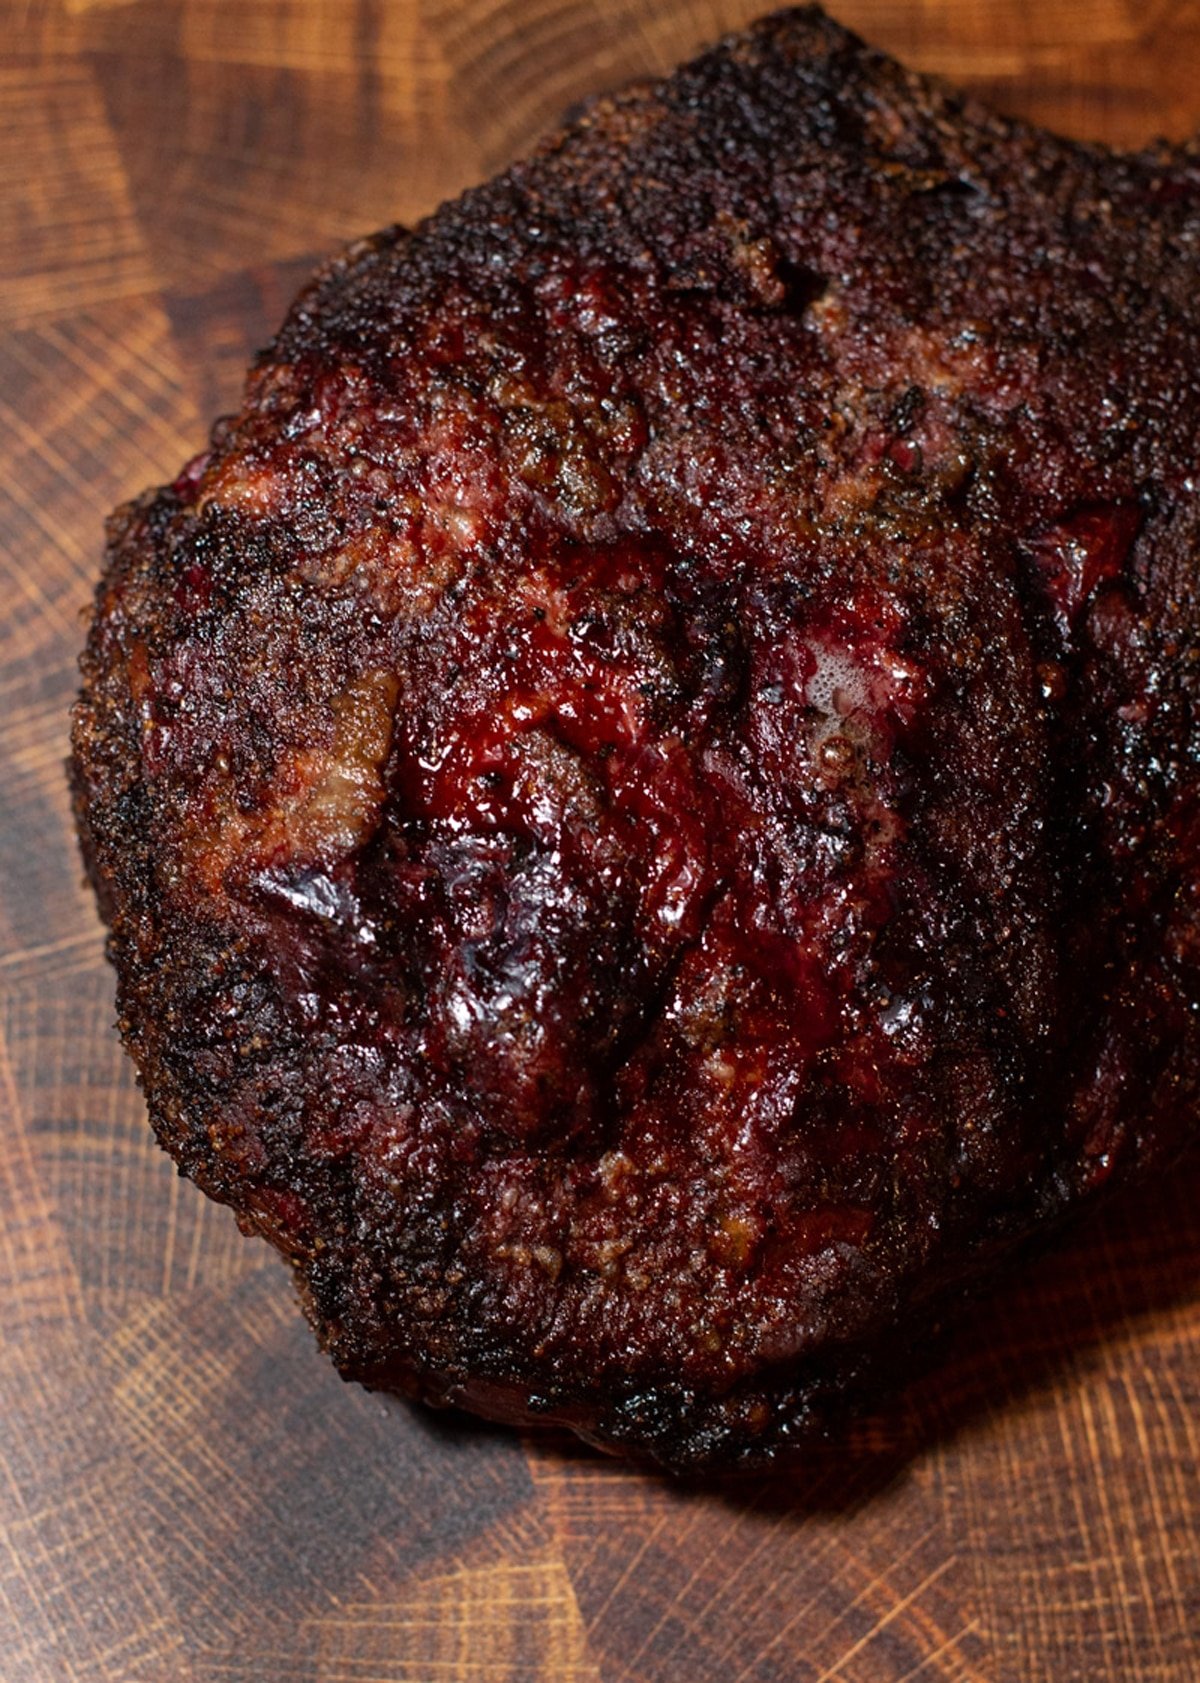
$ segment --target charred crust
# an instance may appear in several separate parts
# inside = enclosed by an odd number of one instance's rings
[[[519,1422],[559,1421],[601,1445],[678,1468],[782,1458],[870,1394],[963,1292],[1031,1236],[1176,1153],[1194,1132],[1200,1042],[1198,542],[1200,171],[1194,146],[1118,156],[1006,120],[895,64],[809,7],[768,18],[665,79],[597,102],[527,159],[412,230],[384,229],[319,270],[250,372],[243,405],[176,480],[113,515],[74,717],[72,798],[119,979],[119,1015],[159,1139],[184,1171],[288,1257],[317,1335],[348,1378]]]

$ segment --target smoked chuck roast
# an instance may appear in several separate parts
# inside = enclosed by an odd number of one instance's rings
[[[874,52],[812,8],[768,18],[664,80],[601,100],[527,159],[408,231],[391,227],[319,271],[251,372],[243,405],[176,481],[114,514],[73,729],[77,815],[119,978],[119,1019],[159,1138],[182,1170],[289,1258],[318,1338],[347,1378],[505,1420],[564,1422],[589,1440],[675,1467],[776,1458],[870,1394],[1001,1257],[1108,1188],[1174,1156],[1195,1131],[1200,1045],[1200,147],[1117,155],[1003,119]]]

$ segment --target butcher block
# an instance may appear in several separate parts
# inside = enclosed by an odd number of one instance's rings
[[[506,164],[588,96],[663,71],[764,8],[730,0],[0,0],[0,1371],[0,1683],[933,1683],[1194,1683],[1200,1662],[1200,1161],[1126,1197],[1021,1265],[891,1403],[787,1470],[681,1483],[622,1465],[561,1436],[520,1435],[344,1386],[313,1344],[282,1262],[174,1172],[150,1134],[132,1069],[120,1048],[102,930],[81,874],[64,765],[76,662],[109,510],[193,456],[313,265],[359,233],[413,219]],[[837,19],[908,62],[1066,134],[1126,147],[1200,130],[1200,0],[833,0]]]

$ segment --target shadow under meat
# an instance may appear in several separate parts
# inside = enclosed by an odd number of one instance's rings
[[[531,1455],[562,1466],[591,1465],[597,1477],[634,1475],[767,1514],[845,1512],[867,1503],[901,1479],[922,1452],[1030,1402],[1056,1385],[1070,1385],[1078,1375],[1110,1354],[1115,1341],[1145,1339],[1158,1318],[1191,1301],[1200,1291],[1200,1152],[1193,1152],[1182,1164],[1114,1200],[1026,1254],[946,1318],[944,1329],[910,1358],[907,1372],[871,1411],[854,1416],[839,1430],[805,1443],[792,1463],[740,1472],[676,1476],[612,1459],[558,1428],[523,1433]],[[444,1442],[508,1437],[511,1429],[457,1413],[403,1405],[420,1418],[422,1429]]]

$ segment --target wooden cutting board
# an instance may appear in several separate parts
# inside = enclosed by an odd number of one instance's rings
[[[1108,1214],[979,1311],[947,1362],[841,1450],[818,1452],[796,1475],[689,1491],[572,1449],[444,1421],[341,1385],[313,1347],[280,1264],[176,1175],[150,1139],[133,1079],[112,1032],[112,990],[95,913],[79,882],[62,767],[75,658],[107,510],[192,454],[314,258],[363,230],[420,213],[501,165],[585,94],[664,68],[757,9],[748,0],[0,0],[0,1125],[0,1678],[5,1683],[775,1683],[1067,1683],[1192,1683],[1200,1674],[1200,1173],[1194,1168]],[[1200,125],[1200,0],[841,0],[837,14],[888,48],[1070,133],[1130,143]]]

